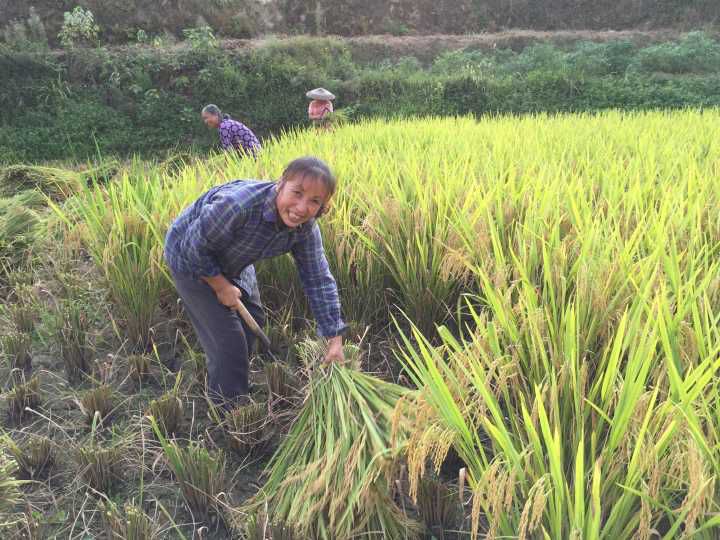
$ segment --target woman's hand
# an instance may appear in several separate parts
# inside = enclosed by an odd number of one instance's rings
[[[226,278],[220,274],[219,276],[207,277],[201,278],[209,284],[214,291],[220,303],[228,308],[233,309],[237,306],[238,302],[242,295],[242,291]]]
[[[238,301],[241,298],[242,294],[241,290],[237,287],[231,284],[215,292],[216,296],[221,304],[229,308],[234,309],[237,307]]]
[[[328,344],[326,353],[323,361],[326,365],[334,362],[344,363],[345,359],[343,351],[342,336],[340,335],[328,339]]]

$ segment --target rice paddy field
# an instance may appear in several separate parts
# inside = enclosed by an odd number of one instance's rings
[[[2,259],[0,517],[8,538],[220,538],[281,539],[330,538],[709,539],[720,537],[720,112],[690,110],[664,113],[425,119],[345,125],[330,132],[297,131],[268,142],[257,161],[230,155],[72,167],[10,166],[0,171],[0,251]],[[351,327],[347,366],[318,367],[322,351],[290,257],[261,262],[257,272],[269,319],[267,329],[280,360],[259,351],[252,359],[252,403],[224,415],[206,399],[204,357],[175,293],[162,258],[162,240],[171,220],[208,187],[237,178],[276,179],[290,159],[311,154],[328,161],[340,183],[330,214],[321,219],[323,240]]]

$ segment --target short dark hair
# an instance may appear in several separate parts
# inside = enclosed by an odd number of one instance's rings
[[[286,181],[293,177],[306,178],[312,178],[321,181],[328,191],[328,199],[336,192],[337,180],[326,163],[318,158],[310,156],[305,156],[294,160],[287,165],[281,176],[281,181]]]

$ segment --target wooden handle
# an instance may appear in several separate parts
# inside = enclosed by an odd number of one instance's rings
[[[260,340],[266,349],[270,351],[270,341],[253,317],[244,305],[240,299],[238,299],[235,309],[243,320]]]

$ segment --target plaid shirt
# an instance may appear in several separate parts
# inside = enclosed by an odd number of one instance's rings
[[[314,219],[294,229],[286,227],[277,214],[275,202],[276,186],[274,182],[236,180],[210,189],[179,215],[169,229],[165,242],[165,258],[173,273],[197,279],[223,274],[249,293],[259,304],[259,295],[253,262],[290,252],[294,257],[302,284],[317,322],[319,335],[326,337],[338,335],[347,328],[342,318],[338,291],[324,252],[319,228]]]

